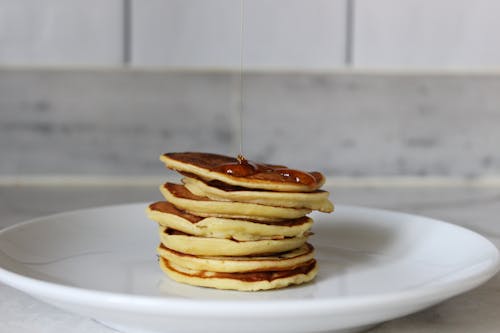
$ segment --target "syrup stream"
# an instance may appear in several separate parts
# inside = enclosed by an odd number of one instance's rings
[[[239,124],[239,152],[238,157],[241,156],[244,161],[243,152],[243,122],[244,100],[244,90],[243,71],[244,49],[244,0],[240,0],[240,59],[239,82],[239,108],[238,112]]]

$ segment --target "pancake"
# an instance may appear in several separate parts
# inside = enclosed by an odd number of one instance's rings
[[[244,188],[227,185],[218,181],[211,181],[208,184],[198,179],[190,177],[186,177],[181,180],[187,189],[195,195],[207,197],[212,200],[223,201],[228,201],[250,203],[272,206],[295,208],[304,208],[329,213],[333,211],[333,204],[328,200],[329,192],[320,190],[312,192],[301,193],[291,192],[280,192],[249,190]]]
[[[238,218],[249,219],[272,222],[298,218],[302,217],[311,212],[311,209],[300,208],[275,207],[257,204],[236,202],[218,201],[211,200],[207,197],[203,197],[192,194],[185,186],[179,184],[167,183],[160,187],[161,192],[167,200],[177,207],[198,216],[207,217],[211,216],[227,218]]]
[[[178,282],[197,286],[224,289],[243,291],[250,291],[265,290],[281,288],[296,284],[301,284],[312,280],[316,275],[318,270],[316,261],[313,259],[289,270],[285,270],[258,272],[234,273],[227,273],[188,269],[173,263],[164,258],[160,257],[159,263],[161,268],[169,277]]]
[[[220,218],[216,217],[200,217],[181,210],[176,207],[171,203],[163,201],[151,204],[147,209],[147,216],[152,220],[160,224],[159,225],[181,231],[185,233],[201,237],[220,238],[225,238],[243,241],[247,240],[270,239],[280,239],[302,235],[311,229],[313,220],[307,217],[303,217],[296,219],[282,221],[271,224],[267,224],[250,220]]]
[[[193,270],[204,271],[233,273],[236,272],[249,272],[266,271],[289,270],[312,259],[314,255],[314,249],[311,244],[306,243],[300,247],[290,251],[262,257],[255,256],[253,257],[226,257],[204,256],[196,256],[178,252],[167,248],[162,244],[158,247],[157,252],[160,256],[166,259],[173,264]]]
[[[213,256],[245,256],[264,255],[289,251],[297,248],[303,245],[307,240],[309,232],[303,235],[294,237],[289,237],[275,240],[271,239],[244,241],[239,241],[232,239],[210,238],[194,236],[169,228],[160,227],[159,232],[161,243],[166,247],[175,251],[192,255]]]
[[[330,193],[320,189],[326,180],[320,172],[308,172],[291,169],[286,166],[252,162],[240,155],[236,158],[217,154],[189,152],[163,154],[160,159],[167,167],[183,175],[182,184],[167,183],[159,187],[166,201],[151,203],[145,211],[149,218],[158,223],[160,243],[157,249],[159,265],[166,275],[178,282],[196,286],[243,291],[251,291],[281,288],[310,281],[317,275],[318,266],[314,256],[314,247],[306,242],[311,234],[312,219],[305,216],[313,210],[329,213],[335,209],[328,197]]]
[[[318,172],[305,172],[287,168],[286,166],[252,162],[241,158],[239,159],[222,155],[206,153],[185,152],[183,153],[167,153],[162,155],[160,159],[169,168],[181,172],[188,172],[196,175],[205,181],[218,180],[227,184],[249,188],[275,191],[292,192],[312,192],[317,190],[324,184],[325,180],[324,176]]]

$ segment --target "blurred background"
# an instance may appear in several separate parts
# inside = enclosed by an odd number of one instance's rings
[[[499,184],[500,159],[500,2],[493,0],[468,1],[464,0],[409,1],[385,0],[244,0],[243,86],[244,102],[243,125],[243,152],[249,159],[286,164],[298,168],[321,170],[335,179],[393,178],[404,179],[452,179]],[[240,1],[236,0],[21,0],[0,0],[0,179],[5,183],[27,179],[78,179],[82,177],[121,177],[139,180],[163,175],[165,171],[157,157],[163,152],[193,150],[236,155],[239,151],[238,119],[240,52]]]

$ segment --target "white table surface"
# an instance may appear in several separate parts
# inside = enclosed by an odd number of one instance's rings
[[[481,234],[491,240],[496,246],[500,248],[500,187],[474,186],[382,186],[373,187],[359,186],[339,186],[332,190],[332,198],[336,203],[351,204],[383,208],[425,215],[464,226]],[[88,185],[75,186],[49,185],[10,185],[0,186],[0,229],[31,218],[69,210],[121,203],[158,201],[161,197],[156,186],[119,186],[115,185],[105,186]],[[385,323],[371,330],[370,333],[395,332],[452,332],[456,333],[483,332],[500,332],[500,274],[480,287],[424,311]],[[90,319],[69,313],[41,302],[21,292],[0,283],[0,332],[22,333],[33,332],[81,332],[108,333],[114,331]]]

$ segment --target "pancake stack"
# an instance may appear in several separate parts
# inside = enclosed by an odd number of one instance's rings
[[[318,269],[312,244],[307,243],[313,220],[305,215],[314,210],[330,213],[334,208],[328,197],[329,193],[319,189],[325,181],[324,176],[318,172],[309,173],[281,166],[250,162],[240,156],[236,158],[215,154],[186,152],[165,154],[160,157],[167,167],[183,175],[182,184],[167,183],[159,187],[166,200],[151,204],[147,210],[148,217],[159,224],[160,243],[158,250],[160,268],[171,278],[179,282],[198,286],[245,291],[274,289],[307,282],[316,276]]]

